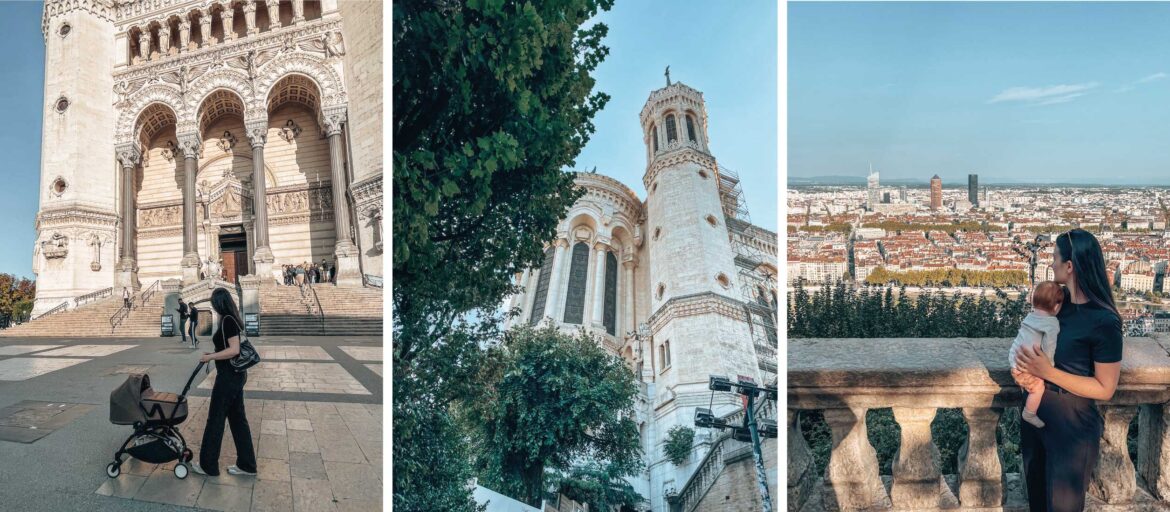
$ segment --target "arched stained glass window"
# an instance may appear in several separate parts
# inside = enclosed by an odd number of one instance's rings
[[[673,142],[678,139],[677,132],[677,128],[674,115],[672,114],[667,116],[665,120],[668,142]]]
[[[686,118],[686,124],[688,136],[689,140],[693,142],[697,142],[694,125],[693,116],[687,115]]]
[[[545,307],[555,252],[551,246],[544,251],[544,259],[539,269],[539,273],[537,286],[535,293],[532,311],[530,313],[529,324],[534,325],[538,324],[542,318]]]
[[[590,253],[587,243],[579,242],[573,246],[570,271],[567,287],[565,306],[564,322],[571,324],[582,324],[583,320],[585,296]]]
[[[613,252],[607,252],[605,263],[604,294],[603,323],[608,333],[612,335],[616,335],[616,309],[617,289],[618,267],[617,260]]]

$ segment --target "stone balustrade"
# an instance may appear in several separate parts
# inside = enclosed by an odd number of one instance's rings
[[[788,346],[788,510],[1027,510],[1018,468],[1004,468],[999,457],[996,428],[1005,409],[1022,406],[1022,395],[1010,376],[1007,355],[1011,339],[790,339]],[[1086,511],[1170,510],[1170,394],[1170,338],[1126,338],[1119,388],[1111,401],[1099,404],[1105,423],[1099,463],[1092,479]],[[958,475],[942,475],[930,426],[939,408],[960,408],[968,427],[968,440],[958,454]],[[876,451],[867,438],[866,411],[889,407],[901,429],[900,447],[893,460],[892,478],[880,475]],[[814,470],[813,455],[800,430],[797,413],[802,410],[822,410],[832,436],[831,458],[823,475]],[[1127,436],[1135,414],[1138,418],[1138,451],[1135,465],[1127,451]],[[1019,414],[1014,408],[1005,414]]]

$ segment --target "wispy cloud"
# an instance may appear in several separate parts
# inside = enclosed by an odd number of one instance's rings
[[[1116,93],[1122,93],[1131,91],[1135,89],[1137,85],[1153,82],[1170,77],[1166,72],[1158,72],[1145,77],[1129,84],[1124,85],[1115,90]]]
[[[1067,102],[1084,95],[1089,91],[1099,86],[1098,82],[1091,82],[1080,84],[1047,86],[1043,87],[1012,87],[1001,92],[986,102],[990,104],[1006,102],[1018,102],[1036,105],[1047,105]]]

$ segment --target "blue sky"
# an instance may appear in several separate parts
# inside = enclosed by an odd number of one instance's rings
[[[775,0],[760,0],[727,2],[618,0],[613,9],[596,17],[610,28],[604,43],[611,51],[595,73],[596,89],[607,93],[613,98],[595,118],[596,131],[576,161],[576,170],[590,170],[596,165],[598,173],[613,177],[629,186],[644,200],[647,194],[642,183],[646,161],[638,115],[651,91],[665,86],[664,68],[669,64],[672,81],[680,81],[703,92],[707,107],[710,150],[720,164],[740,174],[753,223],[776,230],[777,208],[777,6]]]
[[[39,204],[38,187],[40,176],[41,122],[43,100],[44,48],[41,30],[42,2],[0,2],[0,48],[5,48],[3,70],[5,89],[0,95],[0,149],[0,180],[4,181],[0,189],[0,231],[4,239],[0,246],[0,272],[33,278],[31,269],[33,246],[36,235],[34,223]]]
[[[884,178],[927,179],[936,172],[946,183],[964,181],[967,173],[978,173],[982,182],[1011,181],[1170,184],[1170,37],[1170,3],[990,3],[790,3],[788,7],[788,164],[789,176],[866,175],[869,160]]]

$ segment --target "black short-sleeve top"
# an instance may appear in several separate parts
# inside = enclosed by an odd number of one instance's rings
[[[240,335],[240,328],[237,319],[233,316],[221,317],[219,328],[212,337],[213,344],[217,352],[224,350],[228,347],[227,340]],[[229,360],[216,360],[216,367],[220,374],[233,373],[236,371],[230,365]]]
[[[1060,326],[1056,351],[1054,358],[1056,368],[1078,376],[1095,376],[1094,362],[1113,363],[1121,361],[1122,357],[1123,340],[1121,320],[1113,311],[1095,303],[1075,304],[1071,302],[1069,294],[1066,289],[1065,299],[1057,316]]]

